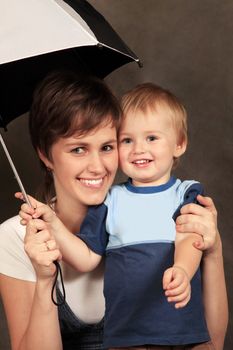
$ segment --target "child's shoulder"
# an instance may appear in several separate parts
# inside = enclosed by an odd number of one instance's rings
[[[189,192],[195,191],[201,194],[202,194],[204,190],[203,186],[199,181],[193,180],[186,180],[182,181],[179,179],[177,179],[176,182],[176,190],[180,195],[184,195]]]
[[[176,182],[176,194],[175,196],[176,200],[175,200],[177,208],[173,215],[173,219],[176,220],[177,216],[179,216],[181,207],[187,204],[194,203],[198,204],[197,197],[200,194],[204,195],[204,190],[203,186],[200,182],[193,180],[188,180],[182,181],[178,179]]]
[[[176,185],[176,195],[179,199],[181,203],[183,202],[187,203],[196,202],[196,198],[198,194],[204,195],[204,189],[203,185],[199,182],[195,180],[186,180],[182,181],[178,179],[177,178]]]

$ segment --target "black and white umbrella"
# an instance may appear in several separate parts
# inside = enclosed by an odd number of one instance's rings
[[[77,72],[83,72],[103,78],[114,70],[127,63],[134,61],[140,64],[138,57],[132,52],[101,14],[94,9],[87,1],[83,0],[0,0],[0,21],[1,25],[0,40],[0,127],[5,128],[9,122],[29,110],[31,104],[33,92],[37,83],[45,77],[49,72],[67,69]],[[1,135],[0,140],[13,170],[20,187],[26,199],[26,195],[13,163],[7,150]]]
[[[132,61],[140,62],[138,58],[126,45],[101,14],[94,9],[87,1],[83,0],[0,0],[0,21],[1,25],[0,40],[0,126],[3,127],[13,119],[28,111],[32,98],[32,93],[37,83],[52,70],[67,69],[86,72],[102,78],[121,66]]]

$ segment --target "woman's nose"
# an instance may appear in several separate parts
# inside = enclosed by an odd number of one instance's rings
[[[103,160],[102,159],[99,154],[93,154],[89,159],[88,170],[93,173],[99,173],[103,172],[104,168]]]

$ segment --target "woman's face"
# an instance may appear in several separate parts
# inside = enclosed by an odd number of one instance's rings
[[[103,202],[108,191],[114,179],[117,170],[118,164],[117,135],[116,130],[110,123],[92,131],[84,135],[75,135],[65,138],[61,138],[52,146],[51,153],[51,162],[46,158],[42,158],[46,166],[52,169],[57,198],[60,202],[64,200],[64,205],[68,205],[68,203],[74,203],[86,206],[99,204]]]

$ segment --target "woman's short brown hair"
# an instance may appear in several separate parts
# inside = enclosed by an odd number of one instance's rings
[[[61,73],[54,73],[45,78],[35,91],[33,100],[29,116],[29,125],[31,140],[33,145],[36,150],[40,150],[49,159],[51,146],[61,137],[68,137],[74,134],[85,134],[93,130],[109,123],[114,127],[118,128],[120,122],[121,112],[120,104],[103,80],[94,77],[88,76],[77,77],[73,72],[65,72]]]

